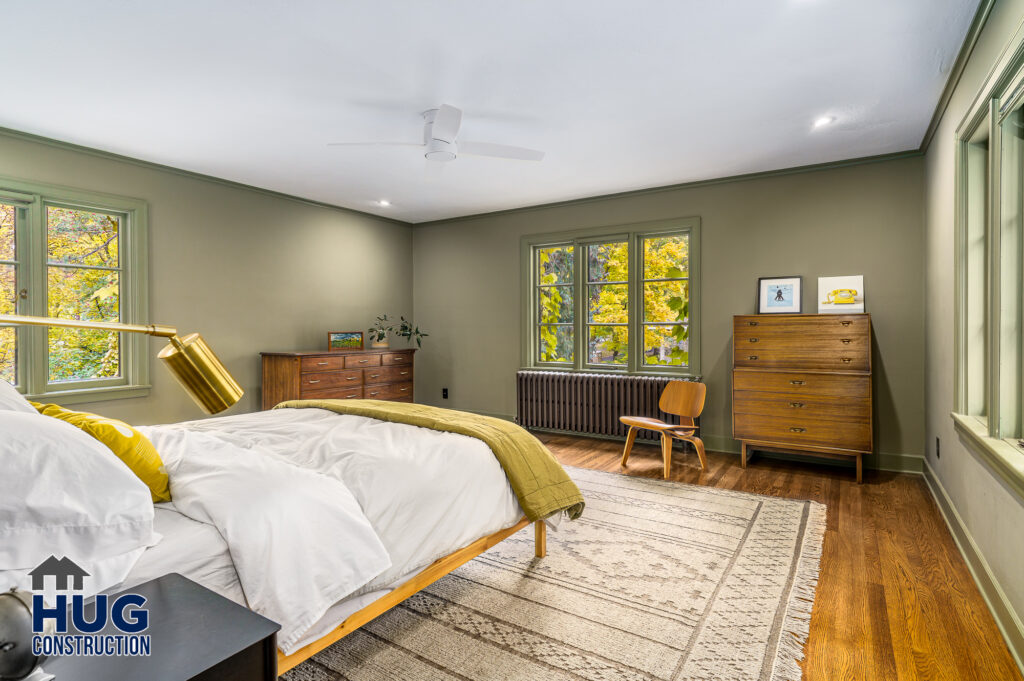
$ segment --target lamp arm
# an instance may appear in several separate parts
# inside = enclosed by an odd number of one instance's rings
[[[7,324],[12,324],[38,326],[51,326],[69,328],[90,329],[140,333],[161,337],[174,338],[177,334],[177,329],[169,326],[156,324],[130,324],[111,322],[99,322],[75,320],[24,315],[0,315],[0,325]]]

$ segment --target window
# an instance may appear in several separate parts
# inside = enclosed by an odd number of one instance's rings
[[[690,219],[523,238],[523,254],[526,309],[524,315],[524,364],[529,367],[580,370],[665,373],[693,375],[698,364],[698,338],[691,332],[696,306],[696,255],[699,244],[699,220]]]
[[[952,415],[961,438],[1024,497],[1024,449],[1017,443],[1024,435],[1024,345],[1024,147],[1024,56],[1005,57],[967,113],[957,131],[955,269],[955,402]]]
[[[145,204],[135,200],[0,180],[0,312],[107,322],[148,323],[144,266],[145,262],[146,216]],[[0,378],[17,386],[22,392],[34,397],[59,394],[66,402],[138,395],[148,387],[148,358],[146,338],[138,334],[42,327],[0,326]]]

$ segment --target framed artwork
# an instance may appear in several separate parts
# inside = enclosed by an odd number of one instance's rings
[[[359,331],[353,331],[351,332],[328,332],[328,350],[332,351],[345,350],[363,350],[363,332]]]
[[[757,301],[756,308],[758,314],[785,313],[801,313],[801,292],[802,276],[787,276],[785,277],[762,277],[758,279]]]
[[[865,300],[863,275],[848,276],[818,277],[818,313],[825,314],[863,313],[865,309]]]

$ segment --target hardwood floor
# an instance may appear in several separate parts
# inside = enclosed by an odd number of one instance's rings
[[[945,679],[989,681],[1018,680],[1022,678],[921,476],[865,470],[863,485],[857,485],[851,469],[757,457],[743,470],[738,455],[708,452],[709,468],[702,473],[695,452],[674,450],[671,480],[775,496],[817,500],[829,506],[819,581],[804,664],[804,677],[807,681]],[[661,479],[662,471],[660,448],[649,445],[635,445],[627,469],[620,468],[622,442],[537,433],[563,464]]]

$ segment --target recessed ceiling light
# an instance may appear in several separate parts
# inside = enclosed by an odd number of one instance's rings
[[[390,201],[383,199],[377,201],[377,204],[381,207],[388,207],[391,205]]]
[[[837,119],[833,116],[823,116],[816,119],[813,125],[816,129],[833,123]]]

